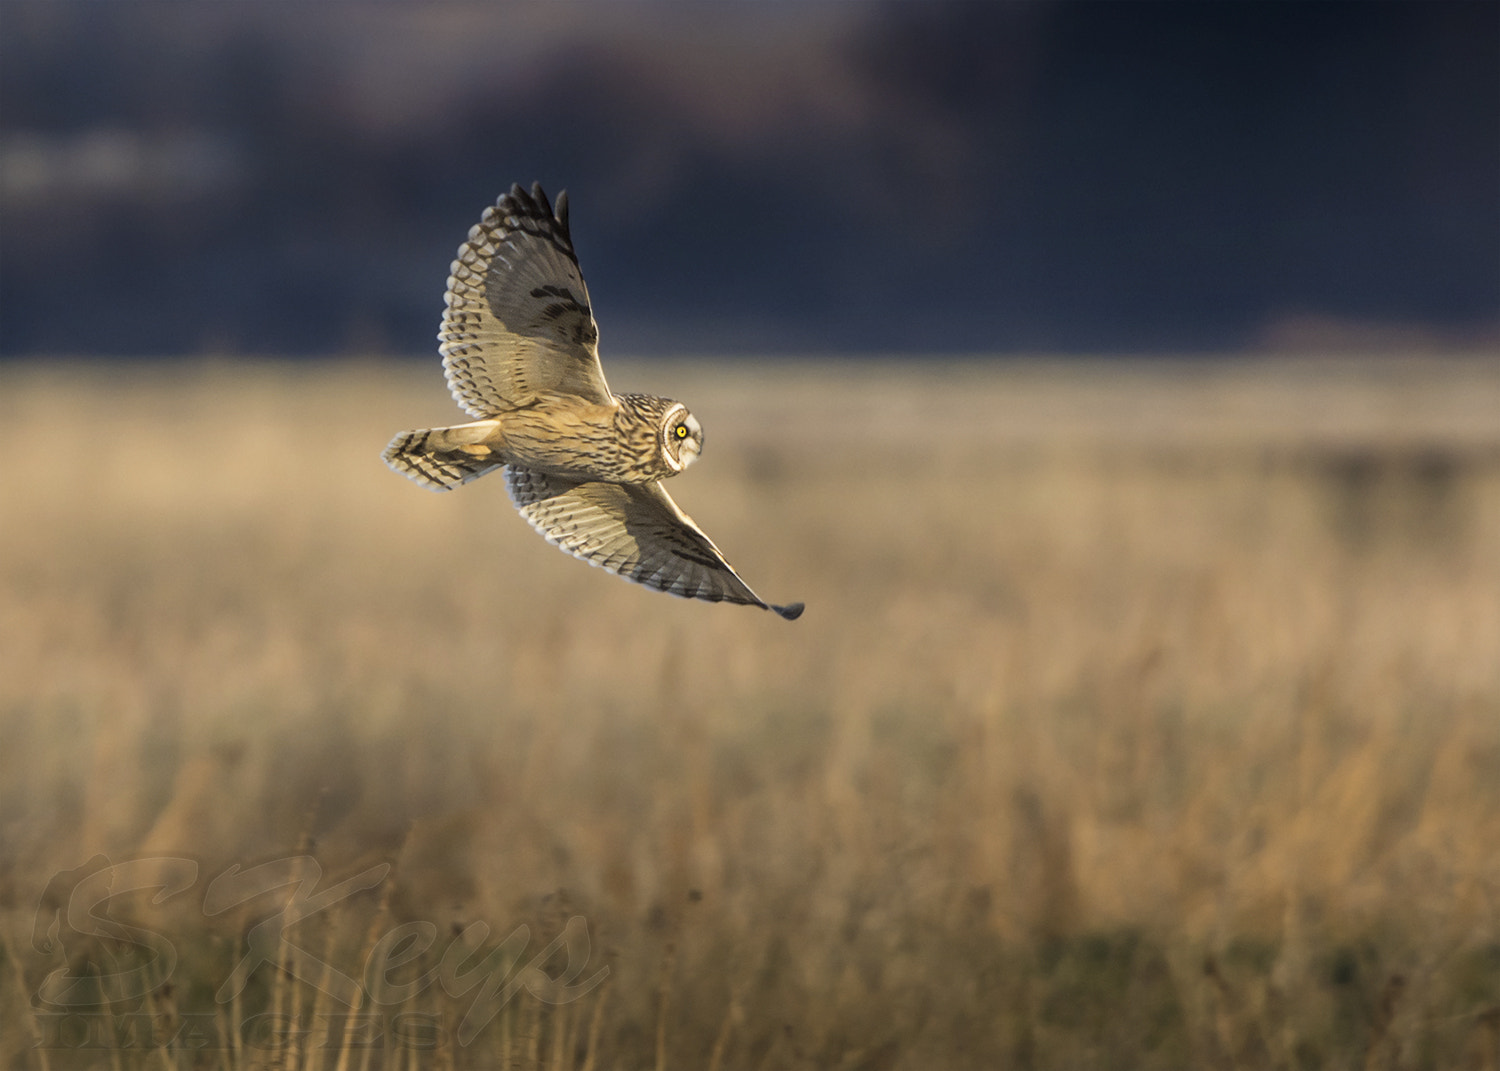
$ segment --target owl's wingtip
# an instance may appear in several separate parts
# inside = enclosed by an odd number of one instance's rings
[[[784,606],[779,606],[773,605],[769,607],[785,620],[795,620],[800,617],[806,605],[802,601]]]

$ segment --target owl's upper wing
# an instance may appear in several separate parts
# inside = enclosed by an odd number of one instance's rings
[[[570,393],[596,403],[608,403],[612,397],[603,375],[597,352],[598,331],[570,237],[566,192],[558,195],[555,213],[539,183],[528,193],[514,184],[472,229],[451,267],[439,340],[447,381],[456,400],[473,416],[483,418],[532,403],[540,391]]]
[[[769,609],[790,621],[802,614],[802,602],[780,607],[763,601],[744,583],[710,539],[677,507],[660,483],[634,484],[573,481],[510,465],[504,470],[511,499],[522,514],[548,541],[579,558],[638,583],[682,597],[747,604]]]

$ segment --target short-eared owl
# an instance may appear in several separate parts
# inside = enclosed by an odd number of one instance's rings
[[[689,466],[702,451],[703,429],[682,403],[654,396],[610,393],[597,352],[598,332],[570,236],[566,192],[558,194],[555,211],[538,183],[528,192],[516,184],[474,225],[452,264],[439,340],[447,382],[456,400],[477,422],[401,433],[389,443],[382,457],[392,469],[435,491],[450,490],[503,466],[510,497],[523,516],[547,540],[575,556],[635,582],[682,597],[755,605],[795,620],[803,610],[801,602],[779,607],[763,601],[745,584],[707,535],[673,502],[661,482]]]

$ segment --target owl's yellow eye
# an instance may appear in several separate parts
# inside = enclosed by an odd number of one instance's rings
[[[675,430],[676,437],[680,440],[686,438],[689,434],[686,425],[678,425]]]

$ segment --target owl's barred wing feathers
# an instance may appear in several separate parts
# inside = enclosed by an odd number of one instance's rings
[[[526,520],[550,542],[581,559],[643,585],[681,597],[753,605],[768,609],[791,621],[802,613],[803,603],[779,606],[763,601],[743,582],[710,539],[677,507],[660,483],[624,484],[568,480],[516,466],[505,467],[509,495]]]
[[[514,184],[472,229],[452,264],[439,339],[447,381],[457,402],[474,417],[484,418],[533,403],[541,392],[569,393],[591,402],[606,404],[612,399],[600,365],[597,348],[598,332],[569,231],[566,192],[558,195],[555,213],[539,183],[528,192]]]

